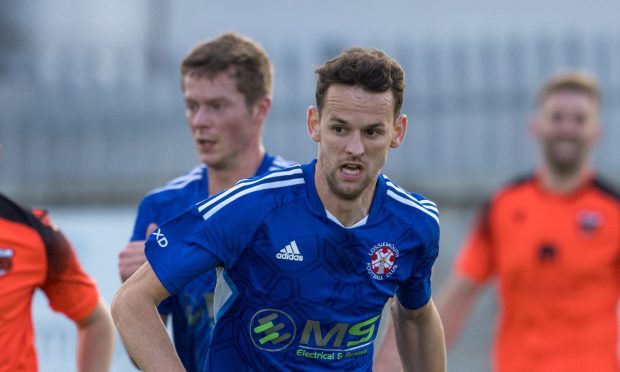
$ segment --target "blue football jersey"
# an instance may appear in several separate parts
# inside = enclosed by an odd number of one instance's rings
[[[162,284],[172,293],[177,293],[197,276],[217,266],[217,282],[214,301],[216,316],[205,370],[217,371],[270,370],[368,370],[372,369],[373,341],[377,333],[382,310],[387,300],[396,294],[405,308],[416,309],[428,304],[431,294],[430,278],[432,266],[438,254],[439,233],[438,212],[435,204],[419,195],[408,193],[383,175],[379,176],[368,217],[351,227],[345,228],[326,211],[317,193],[314,182],[315,162],[270,173],[261,177],[239,181],[234,187],[198,204],[161,226],[146,242],[147,258]]]
[[[159,312],[165,315],[172,314],[173,334],[176,349],[187,371],[201,371],[207,354],[211,331],[214,323],[214,318],[212,312],[213,295],[216,279],[215,272],[206,272],[162,303],[159,307]],[[149,192],[140,203],[131,241],[144,240],[148,225],[152,223],[161,224],[184,211],[189,207],[200,201],[208,198],[208,168],[204,165],[199,165],[184,176],[175,179],[169,182],[164,186]],[[291,166],[293,163],[278,156],[273,156],[266,154],[257,171],[257,175]]]

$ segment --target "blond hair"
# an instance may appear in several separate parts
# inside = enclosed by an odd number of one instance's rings
[[[555,93],[569,91],[583,93],[591,97],[596,103],[600,104],[601,98],[601,94],[599,86],[595,78],[589,73],[582,71],[567,71],[553,74],[540,89],[536,97],[536,105],[539,106],[548,98]]]

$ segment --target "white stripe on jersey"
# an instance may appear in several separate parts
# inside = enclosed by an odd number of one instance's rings
[[[149,192],[147,195],[154,194],[165,191],[169,190],[180,189],[186,187],[186,186],[194,181],[200,180],[203,178],[202,175],[198,175],[200,176],[195,176],[190,178],[186,178],[183,183],[170,184],[155,189]]]
[[[277,181],[260,184],[249,188],[239,192],[228,198],[215,206],[202,216],[206,220],[222,208],[239,198],[250,193],[262,190],[290,186],[300,184],[304,184],[306,180],[302,177],[281,181]]]
[[[396,185],[386,177],[386,184],[389,188],[398,193],[402,196],[407,198],[417,203],[421,206],[431,211],[438,213],[438,208],[437,210],[436,204],[429,200],[424,200],[420,201],[412,195],[400,187]]]
[[[272,178],[291,175],[296,174],[302,174],[303,172],[300,166],[295,168],[287,171],[277,172],[271,173],[257,179],[250,181],[247,179],[239,180],[235,186],[223,192],[217,196],[212,199],[208,200],[205,204],[199,206],[198,211],[201,212],[205,209],[216,203],[222,199],[233,193],[241,188],[254,184],[259,183]]]
[[[426,209],[426,208],[411,200],[403,197],[397,194],[393,191],[390,188],[387,192],[387,195],[398,201],[402,203],[413,207],[422,211],[433,218],[439,225],[439,221],[438,216]]]

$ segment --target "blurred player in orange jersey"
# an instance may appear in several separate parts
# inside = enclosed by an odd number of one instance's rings
[[[495,194],[485,208],[457,259],[454,271],[440,294],[438,305],[445,329],[448,346],[454,344],[463,327],[478,296],[485,284],[494,278],[498,281],[499,311],[499,326],[494,348],[494,370],[503,372],[518,371],[582,371],[619,372],[617,306],[620,295],[620,195],[596,175],[590,163],[592,149],[600,137],[599,111],[600,95],[596,82],[586,74],[574,72],[553,76],[542,88],[538,95],[536,112],[530,127],[541,147],[541,160],[537,171],[510,184]]]
[[[598,178],[591,165],[591,151],[600,136],[599,112],[600,94],[596,81],[584,73],[569,72],[554,76],[543,86],[538,95],[536,111],[529,128],[540,144],[541,154],[540,164],[537,171],[515,181],[498,191],[486,205],[457,259],[454,271],[439,294],[437,303],[444,327],[448,347],[454,345],[483,287],[494,278],[498,281],[499,313],[493,360],[493,370],[503,372],[557,372],[584,371],[619,372],[617,306],[620,295],[620,195]],[[388,333],[376,363],[379,370],[389,370],[391,361],[397,357],[392,345],[394,337]]]
[[[38,366],[34,342],[34,334],[31,310],[34,291],[38,288],[42,289],[46,295],[53,310],[63,313],[75,323],[78,330],[77,363],[76,371],[109,371],[114,345],[114,334],[112,321],[107,307],[99,295],[94,282],[83,271],[68,240],[52,223],[44,211],[30,211],[22,208],[0,193],[0,372],[27,371],[38,371]]]

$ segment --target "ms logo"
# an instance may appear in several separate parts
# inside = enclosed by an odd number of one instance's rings
[[[279,351],[289,346],[292,342],[296,333],[296,328],[295,324],[290,316],[282,311],[274,309],[264,309],[257,312],[252,318],[250,325],[250,336],[255,346],[260,349],[267,351]]]

